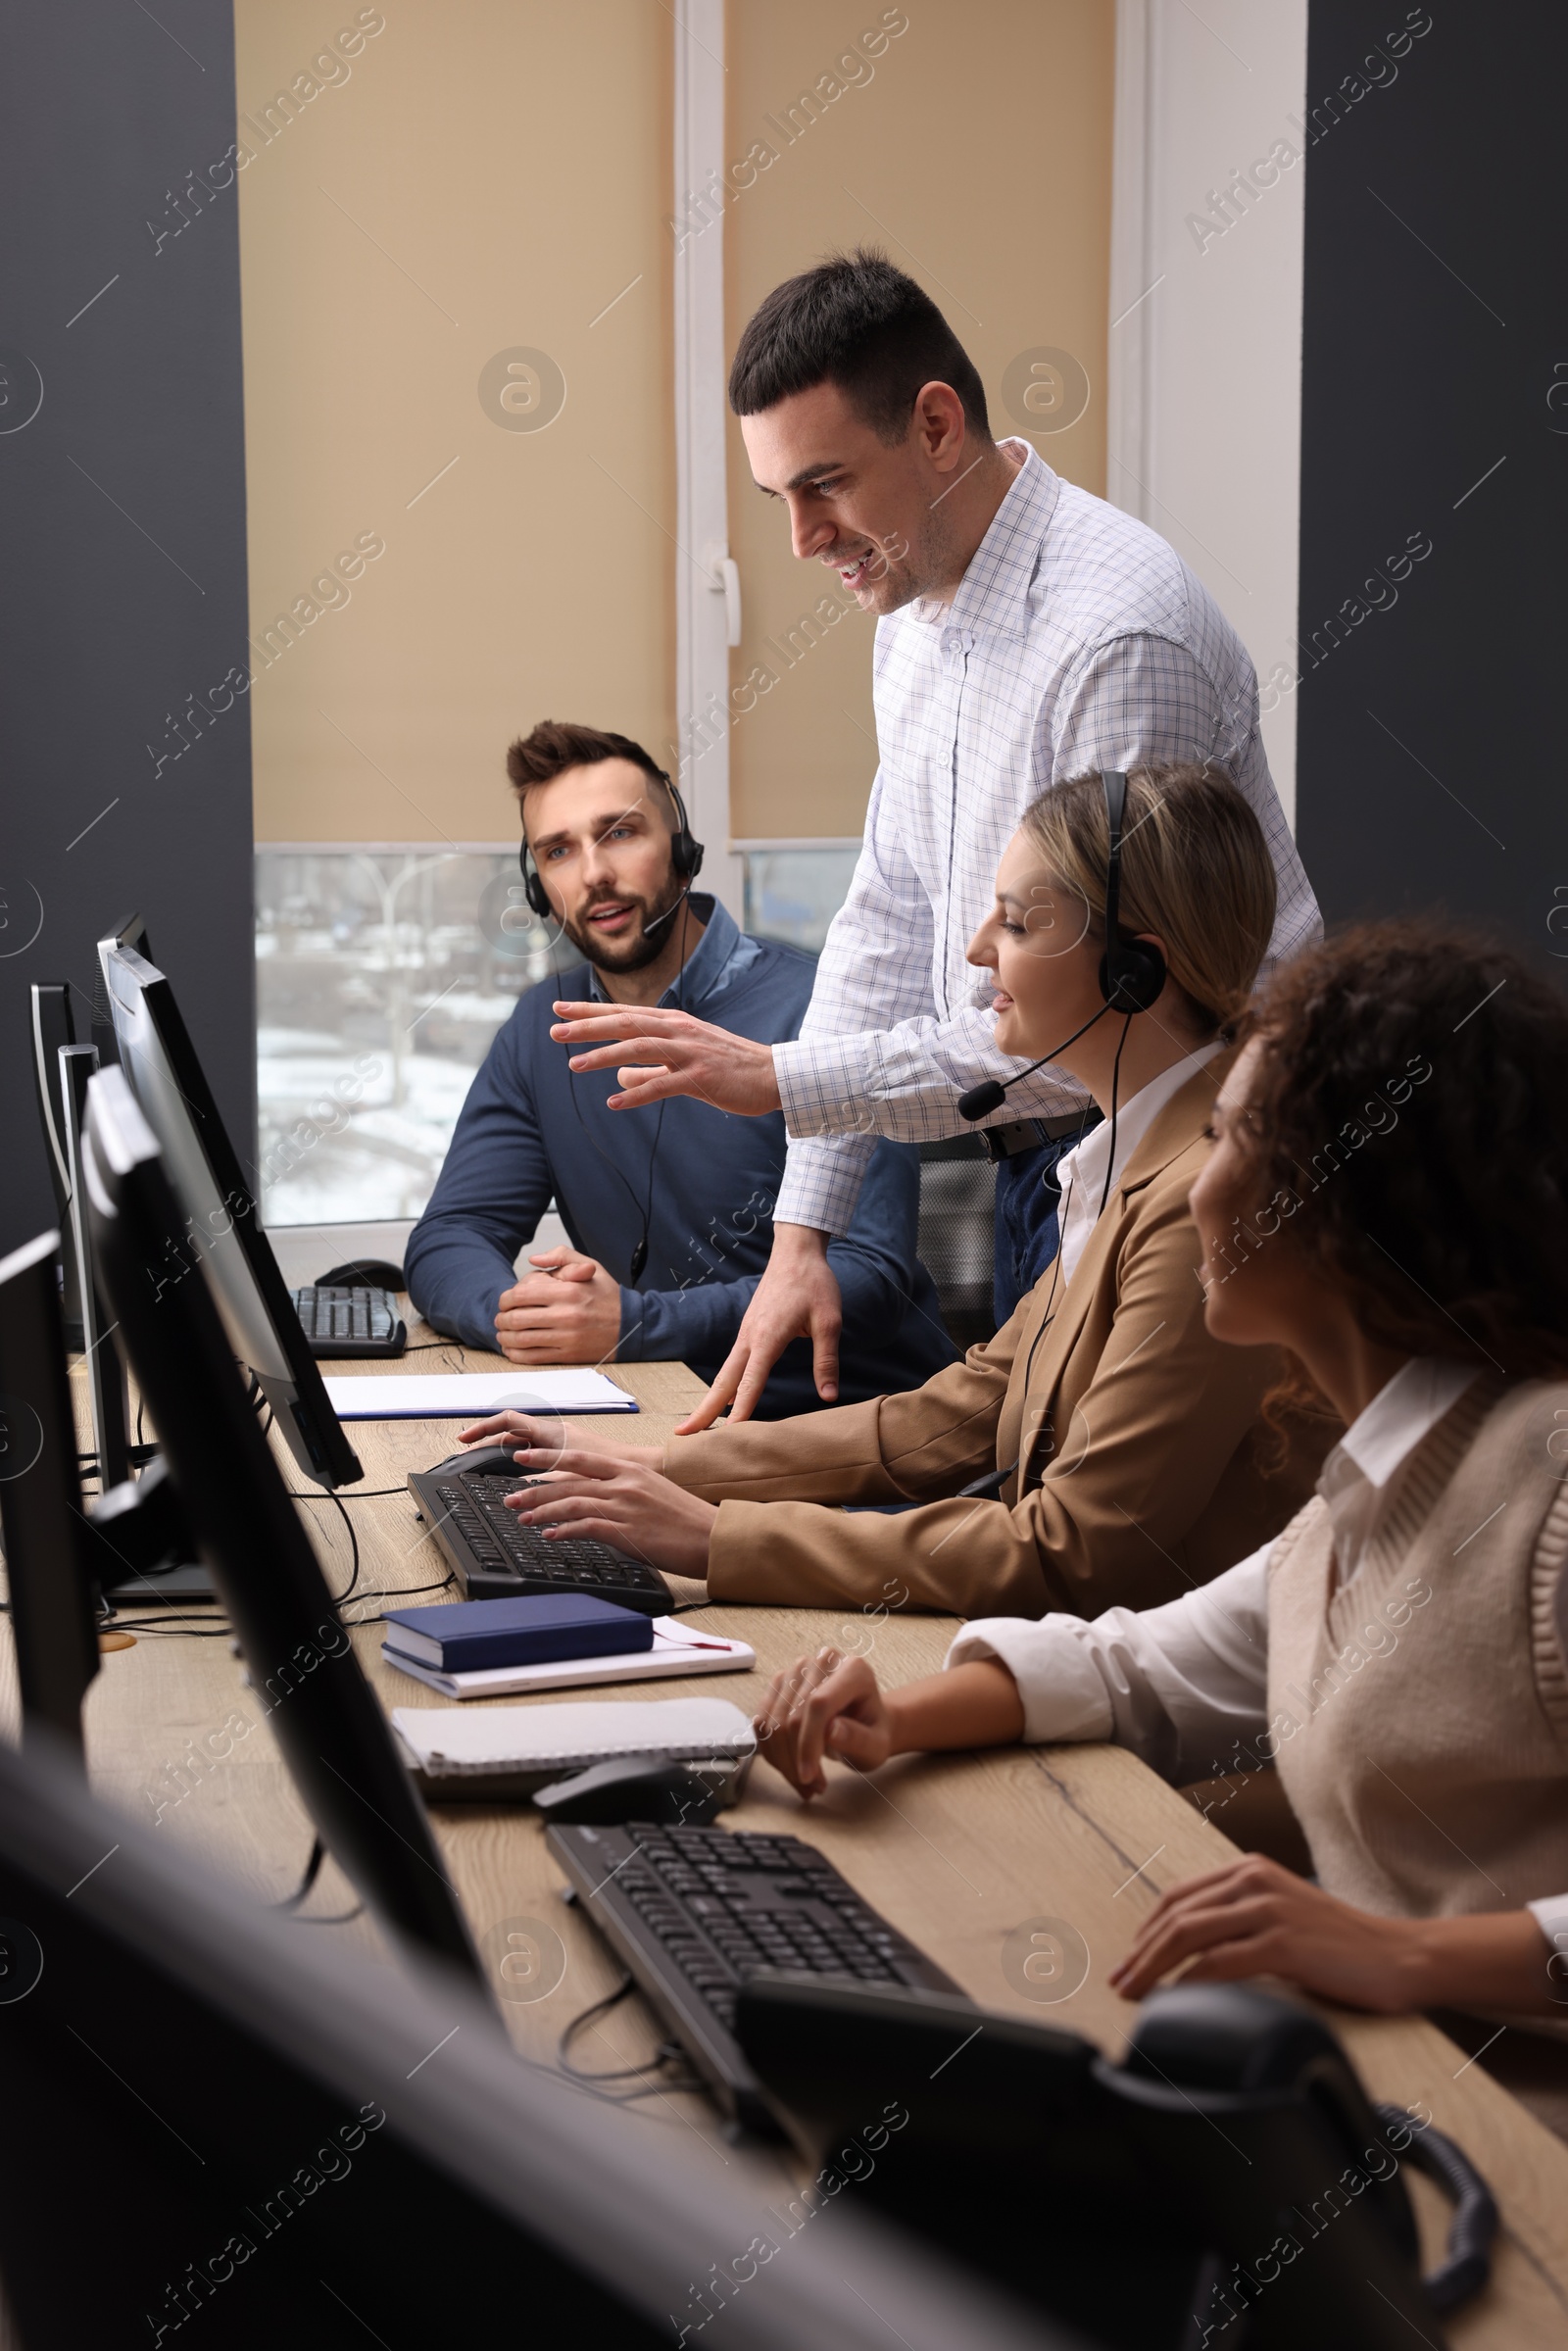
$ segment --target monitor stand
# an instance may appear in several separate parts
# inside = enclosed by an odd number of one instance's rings
[[[193,1547],[185,1518],[161,1455],[146,1467],[139,1481],[127,1479],[100,1495],[90,1506],[88,1522],[96,1539],[94,1572],[101,1595],[115,1607],[180,1604],[219,1599],[208,1569],[188,1556]]]

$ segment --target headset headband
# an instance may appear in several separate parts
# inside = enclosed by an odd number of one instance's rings
[[[1147,1011],[1157,1000],[1165,984],[1167,966],[1160,951],[1147,942],[1123,938],[1119,923],[1120,874],[1127,787],[1127,772],[1107,769],[1102,774],[1108,836],[1105,902],[1105,948],[1100,967],[1100,987],[1104,1000],[1126,1015]]]

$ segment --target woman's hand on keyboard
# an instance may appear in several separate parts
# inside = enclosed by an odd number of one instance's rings
[[[873,1669],[863,1657],[845,1657],[830,1646],[803,1657],[775,1677],[755,1724],[761,1753],[807,1797],[825,1792],[824,1757],[829,1754],[862,1771],[875,1770],[894,1750],[893,1721]]]
[[[530,1475],[553,1467],[568,1446],[573,1452],[600,1454],[610,1459],[654,1470],[662,1475],[662,1447],[620,1445],[593,1430],[574,1426],[568,1435],[558,1420],[531,1416],[515,1410],[506,1410],[473,1423],[460,1431],[461,1443],[503,1445],[530,1450]]]
[[[517,1449],[518,1472],[548,1479],[545,1485],[526,1487],[506,1495],[505,1506],[549,1539],[585,1538],[606,1543],[655,1568],[702,1580],[708,1576],[710,1539],[718,1508],[675,1485],[646,1460],[615,1457],[634,1448],[590,1448],[575,1443],[564,1448],[559,1432],[551,1432],[545,1445]]]

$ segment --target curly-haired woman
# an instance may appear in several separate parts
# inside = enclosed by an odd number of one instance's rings
[[[807,1795],[822,1789],[824,1754],[869,1770],[897,1751],[1027,1740],[1116,1739],[1172,1779],[1273,1759],[1310,1847],[1316,1885],[1254,1855],[1164,1890],[1111,1981],[1137,1998],[1176,1967],[1212,1980],[1269,1973],[1372,2010],[1434,2006],[1568,2023],[1568,1007],[1509,955],[1424,926],[1383,925],[1350,934],[1306,955],[1276,978],[1216,1102],[1211,1152],[1192,1191],[1213,1336],[1241,1346],[1279,1345],[1348,1425],[1309,1503],[1275,1540],[1207,1585],[1152,1611],[978,1622],[957,1637],[942,1676],[883,1693],[866,1662],[821,1653],[777,1678],[761,1719],[768,1751]]]

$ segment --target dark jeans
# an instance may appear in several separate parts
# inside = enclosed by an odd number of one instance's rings
[[[1056,1255],[1060,1192],[1054,1174],[1058,1159],[1079,1141],[1081,1133],[1100,1121],[1098,1113],[1091,1112],[1085,1129],[1076,1128],[1030,1151],[1021,1151],[998,1162],[996,1187],[994,1305],[999,1330]]]

